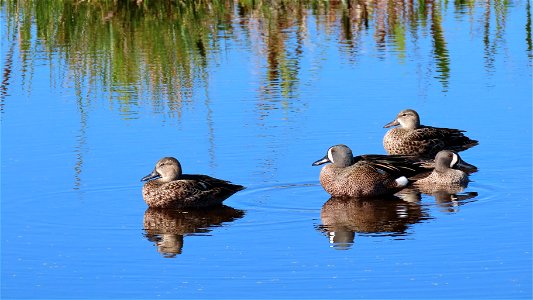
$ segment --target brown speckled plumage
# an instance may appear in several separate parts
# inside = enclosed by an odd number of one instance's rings
[[[438,152],[435,158],[435,169],[429,174],[420,179],[415,181],[414,186],[419,187],[426,193],[432,193],[435,191],[445,189],[450,189],[459,192],[468,184],[469,180],[468,174],[461,170],[457,169],[465,165],[470,165],[461,160],[460,156],[458,154],[448,150],[443,150]]]
[[[320,181],[322,186],[331,196],[338,197],[372,197],[386,195],[390,195],[400,190],[408,184],[407,177],[428,170],[406,157],[379,155],[366,155],[353,157],[351,149],[344,145],[336,145],[328,148],[328,153],[324,158],[313,163],[314,166],[330,162],[332,163],[323,167],[320,173]]]
[[[331,195],[337,197],[341,197],[345,196],[352,197],[370,197],[391,194],[400,190],[405,186],[399,186],[393,177],[386,173],[382,174],[363,162],[360,162],[346,168],[337,167],[332,164],[323,167],[320,173],[320,182],[324,189]]]
[[[385,135],[383,141],[384,147],[388,154],[401,155],[414,155],[433,158],[439,150],[451,150],[457,152],[465,150],[474,146],[478,145],[478,141],[470,139],[464,135],[464,130],[434,127],[421,125],[418,113],[411,109],[407,109],[400,112],[397,116],[395,120],[385,125],[385,128],[398,125],[401,126],[389,130]]]
[[[226,199],[244,187],[240,185],[236,185],[224,180],[217,179],[206,175],[185,175],[181,173],[181,166],[176,158],[170,157],[165,157],[158,161],[153,172],[141,179],[148,182],[144,184],[142,191],[143,197],[149,207],[168,208],[199,208],[219,205]]]
[[[464,171],[454,169],[450,169],[445,172],[438,172],[435,170],[426,177],[422,179],[415,181],[415,185],[451,185],[449,186],[458,185],[466,185],[469,181],[468,176]]]

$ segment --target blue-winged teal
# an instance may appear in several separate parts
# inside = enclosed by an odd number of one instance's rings
[[[369,155],[365,155],[353,157],[351,149],[345,145],[336,145],[329,148],[325,157],[313,163],[313,166],[330,163],[322,168],[320,174],[320,181],[322,186],[331,196],[338,197],[373,197],[392,194],[404,188],[409,182],[408,177],[428,170],[406,156]]]
[[[421,179],[416,180],[414,183],[414,187],[421,187],[424,191],[436,189],[443,187],[452,186],[464,187],[468,184],[469,180],[468,174],[460,169],[473,170],[478,170],[475,166],[469,164],[463,161],[457,153],[447,150],[443,150],[438,152],[435,158],[434,169],[430,174],[420,175]],[[460,190],[456,191],[460,193]]]
[[[143,185],[142,193],[145,201],[149,207],[166,208],[199,208],[219,205],[226,199],[238,191],[245,188],[240,185],[236,185],[224,180],[217,179],[206,175],[194,175],[182,174],[181,166],[178,160],[172,157],[164,157],[157,162],[154,171],[150,174],[142,178],[141,181],[149,181]]]
[[[400,126],[389,130],[384,137],[383,142],[384,147],[388,154],[403,155],[416,155],[424,157],[432,158],[441,150],[451,150],[457,152],[465,150],[478,144],[478,141],[470,139],[463,134],[464,130],[446,128],[442,128],[420,125],[420,119],[418,114],[415,110],[407,109],[402,111],[397,115],[396,119],[384,126],[384,128],[400,125]]]

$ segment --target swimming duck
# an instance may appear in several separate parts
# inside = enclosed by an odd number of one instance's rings
[[[392,194],[407,186],[409,182],[408,177],[428,170],[409,156],[363,155],[354,157],[350,148],[342,143],[329,148],[325,157],[311,164],[314,166],[330,163],[322,168],[320,174],[320,181],[322,186],[331,196],[338,197],[373,197]]]
[[[463,134],[464,130],[426,126],[420,124],[420,119],[418,114],[415,110],[409,109],[401,111],[393,121],[385,125],[384,128],[400,125],[400,126],[389,130],[385,135],[383,141],[384,147],[388,154],[399,155],[416,155],[424,157],[432,158],[441,150],[451,150],[457,152],[465,150],[474,146],[478,145],[478,141],[470,139]]]
[[[142,191],[144,200],[149,207],[160,208],[199,208],[219,205],[226,199],[238,191],[245,188],[240,185],[236,185],[224,180],[222,180],[205,175],[196,175],[182,174],[182,169],[178,160],[173,157],[164,157],[157,162],[154,171],[140,180],[147,181],[144,185]]]
[[[445,187],[466,187],[469,181],[469,177],[467,173],[463,171],[463,169],[470,170],[477,170],[476,167],[463,161],[457,153],[447,150],[442,150],[437,153],[434,162],[434,169],[431,173],[423,175],[421,173],[422,178],[415,181],[413,185],[422,189],[423,192],[438,190]]]

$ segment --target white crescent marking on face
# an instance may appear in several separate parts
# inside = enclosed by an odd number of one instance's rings
[[[456,163],[457,163],[459,159],[457,154],[453,153],[453,157],[452,160],[450,164],[450,168],[453,168]]]
[[[329,159],[331,163],[335,163],[334,162],[332,154],[332,148],[331,148],[329,149],[328,150],[328,155],[327,153],[328,159]]]

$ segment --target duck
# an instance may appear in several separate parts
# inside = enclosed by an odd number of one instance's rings
[[[434,169],[429,173],[425,174],[421,173],[413,177],[414,181],[413,185],[423,192],[429,194],[435,191],[444,189],[453,191],[454,192],[459,192],[470,183],[469,174],[463,170],[477,170],[476,167],[462,160],[460,156],[455,152],[448,150],[441,150],[436,155],[434,161]]]
[[[409,177],[428,171],[427,167],[422,163],[418,163],[416,159],[410,156],[397,156],[373,154],[354,156],[351,149],[347,146],[343,144],[339,144],[330,147],[324,157],[312,163],[312,167],[328,163],[320,170],[320,182],[325,191],[334,197],[375,197],[387,195],[391,195],[401,190],[409,184]]]
[[[389,128],[395,126],[400,126],[388,130],[383,139],[383,145],[387,153],[391,155],[416,155],[421,157],[432,158],[441,150],[451,150],[455,152],[463,151],[479,144],[479,142],[464,135],[464,130],[448,128],[443,128],[421,125],[419,115],[414,109],[405,109],[400,112],[394,120],[384,125],[384,128]]]
[[[180,163],[175,157],[163,157],[157,162],[153,171],[140,180],[147,182],[143,185],[142,192],[143,198],[147,205],[152,208],[172,208],[176,209],[193,208],[203,208],[221,205],[222,202],[237,192],[246,188],[241,185],[234,184],[228,181],[215,178],[205,175],[182,174],[182,168]]]

